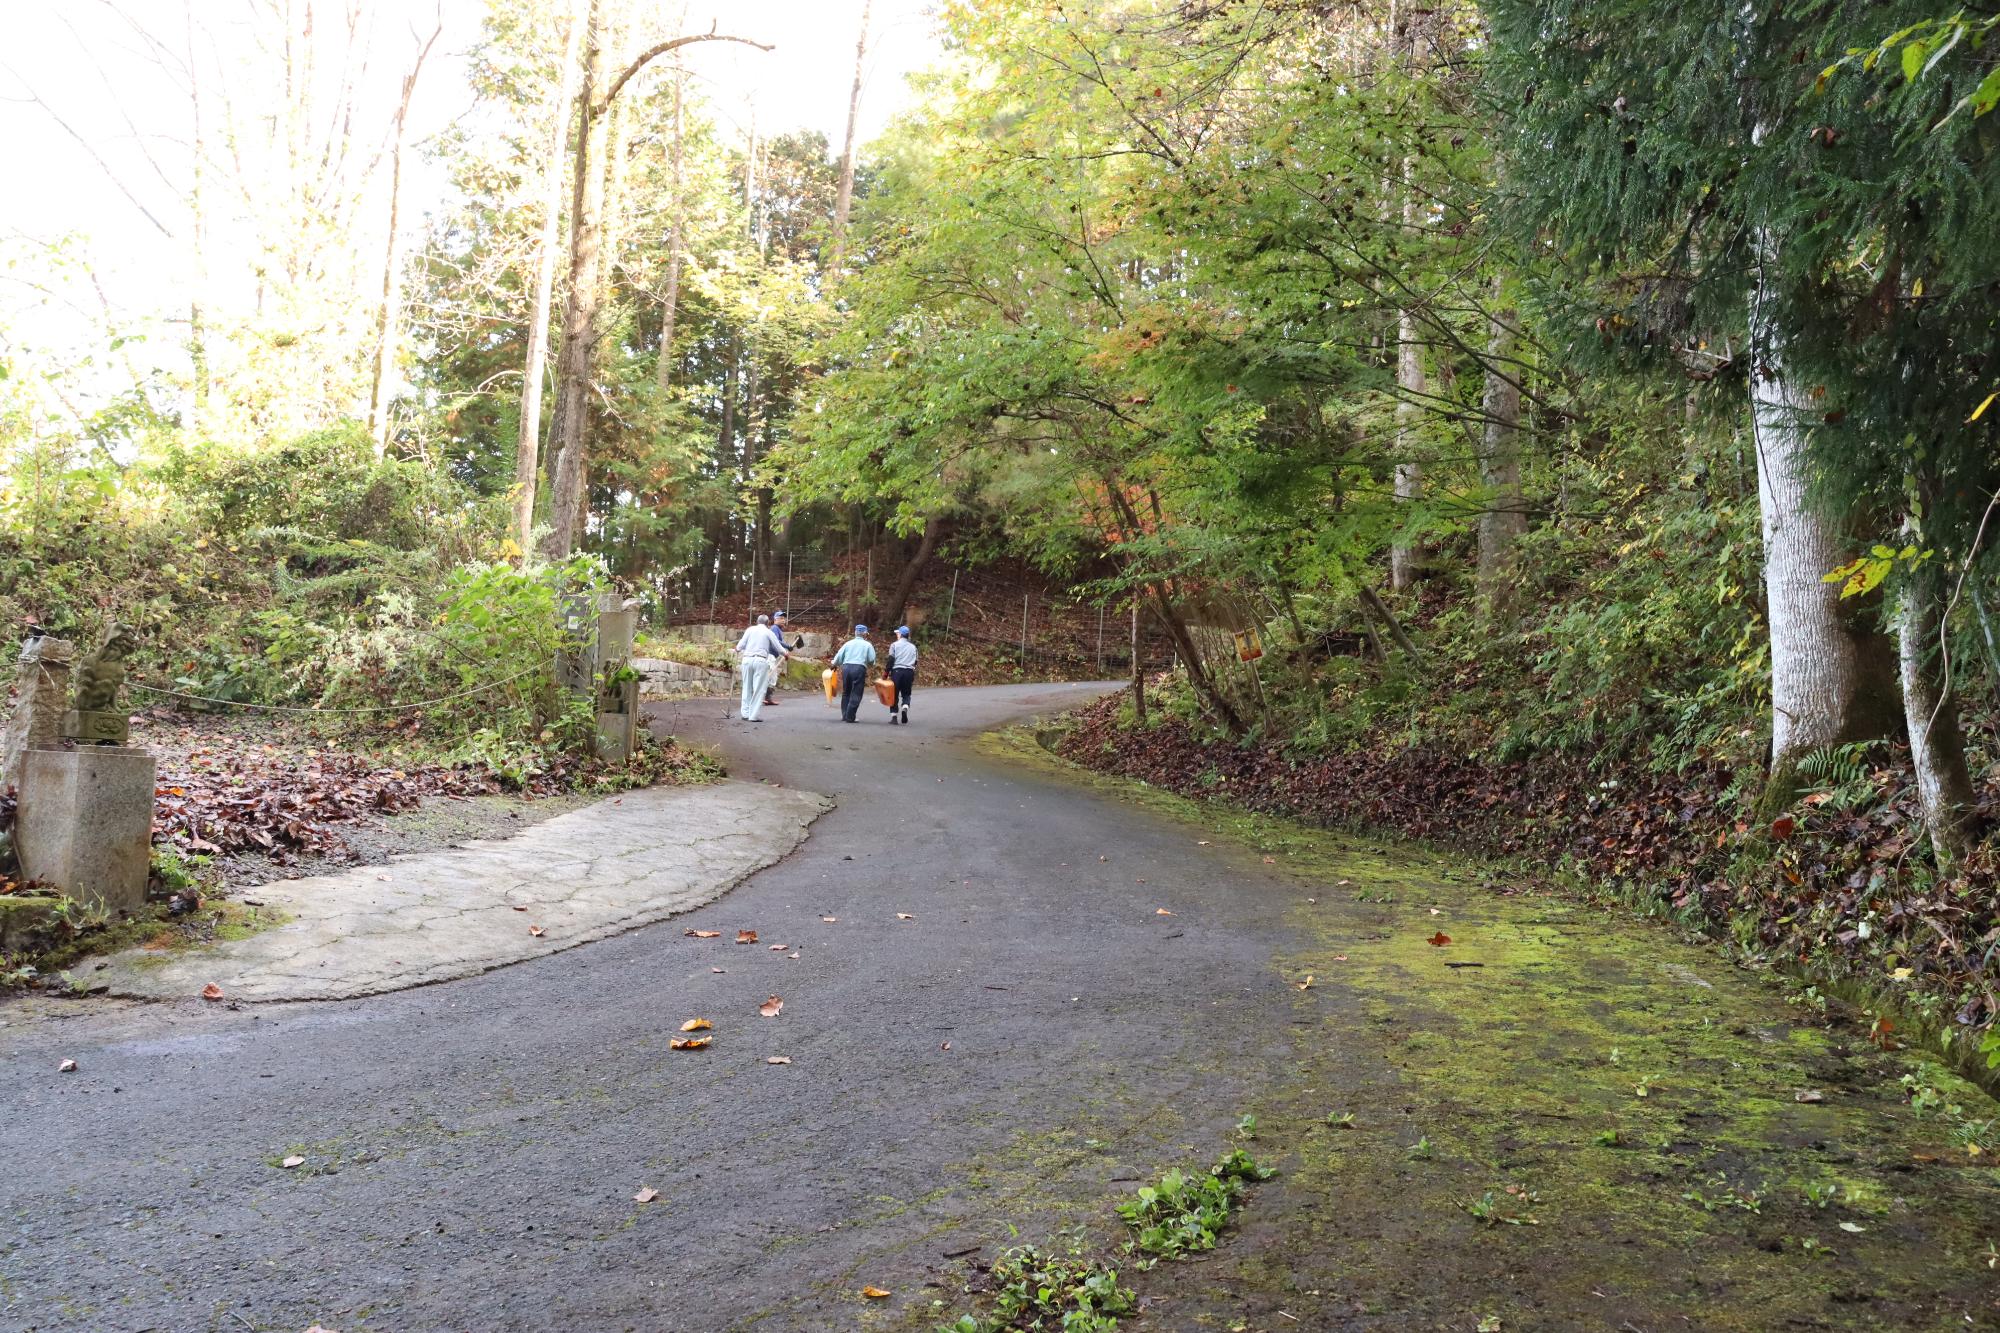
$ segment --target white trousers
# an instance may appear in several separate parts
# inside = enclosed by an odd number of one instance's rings
[[[742,689],[740,713],[744,720],[756,720],[762,706],[771,681],[773,666],[772,659],[766,656],[751,655],[743,658],[741,665]]]

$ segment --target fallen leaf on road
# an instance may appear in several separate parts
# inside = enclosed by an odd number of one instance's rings
[[[1176,914],[1172,911],[1164,908],[1160,908],[1156,910],[1156,915],[1163,916],[1172,916]]]
[[[765,1063],[772,1065],[788,1065],[793,1062],[790,1057],[784,1056],[771,1056],[766,1058]]]
[[[883,1299],[892,1295],[891,1291],[868,1284],[861,1289],[861,1294],[865,1297],[871,1299]]]
[[[775,944],[770,946],[770,951],[779,952],[784,952],[790,947],[785,944]]]
[[[689,929],[684,932],[685,936],[701,939],[709,939],[718,937],[721,932],[712,930],[701,930]]]
[[[60,1062],[57,1072],[64,1073],[73,1072],[78,1068],[77,1063],[74,1059],[65,1059]]]
[[[1443,947],[1448,946],[1451,942],[1452,938],[1440,931],[1436,933],[1428,939],[1428,943],[1435,947]]]
[[[699,1050],[706,1049],[710,1044],[712,1038],[702,1037],[691,1037],[687,1038],[670,1038],[670,1049],[677,1050]]]
[[[784,1002],[779,996],[771,995],[759,1008],[760,1015],[768,1018],[777,1016],[783,1008]]]
[[[387,874],[378,874],[374,877],[379,881],[389,881],[391,877]]]
[[[915,919],[913,914],[899,912],[896,915],[899,920],[908,921]]]
[[[1198,840],[1196,846],[1206,846],[1211,845],[1209,840]]]
[[[836,923],[838,919],[836,916],[822,916],[821,921],[828,923]]]
[[[541,937],[545,935],[545,929],[539,925],[530,925],[529,932],[532,937]]]
[[[286,1156],[282,1161],[281,1166],[285,1169],[292,1169],[304,1164],[306,1159],[302,1156],[296,1155]]]
[[[1297,988],[1303,991],[1311,988],[1315,983],[1315,976],[1309,973],[1301,982],[1297,983]]]
[[[513,911],[526,913],[529,909],[527,906],[515,905],[512,909]]]
[[[725,972],[725,969],[718,967],[711,967],[711,973],[721,974]]]
[[[652,1202],[659,1197],[658,1190],[648,1187],[642,1189],[633,1196],[634,1201],[643,1204]]]
[[[689,1032],[713,1029],[710,1019],[696,1017],[689,1020],[680,1025],[680,1031]]]
[[[947,1041],[941,1043],[940,1051],[950,1051],[952,1046],[951,1042]]]
[[[801,956],[799,951],[793,951],[786,956],[792,960],[797,960]]]
[[[756,930],[739,930],[736,942],[740,944],[751,944],[757,942],[758,936]]]
[[[224,993],[221,987],[214,983],[207,983],[200,993],[203,1000],[214,1001],[222,999]]]

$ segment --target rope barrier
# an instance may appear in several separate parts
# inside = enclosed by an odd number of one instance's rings
[[[412,711],[482,694],[541,671],[541,667],[532,667],[509,677],[438,698],[408,703],[344,708],[303,707],[265,704],[198,695],[149,685],[135,681],[127,681],[130,687],[151,694],[210,704],[260,711],[299,714],[348,715]]]

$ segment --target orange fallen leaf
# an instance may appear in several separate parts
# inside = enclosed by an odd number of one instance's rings
[[[689,929],[684,932],[685,936],[701,939],[709,939],[718,937],[721,932],[712,930],[701,930]]]
[[[203,999],[209,1001],[215,1001],[223,998],[224,992],[220,986],[212,982],[205,985],[200,993]]]
[[[1435,947],[1443,947],[1448,946],[1451,942],[1451,937],[1440,931],[1428,938],[1428,943]]]
[[[793,1062],[790,1057],[784,1056],[771,1056],[766,1058],[765,1063],[772,1065],[788,1065]]]
[[[771,995],[759,1008],[760,1015],[768,1018],[777,1016],[783,1008],[784,1002],[779,996]]]
[[[892,1295],[891,1291],[871,1285],[866,1285],[861,1290],[861,1294],[868,1299],[883,1299]]]
[[[64,1059],[59,1063],[58,1072],[63,1073],[73,1072],[78,1068],[77,1063],[74,1059]]]
[[[1176,914],[1172,911],[1164,908],[1160,908],[1156,910],[1156,915],[1163,916],[1172,916]]]
[[[690,1037],[686,1038],[670,1038],[670,1049],[677,1050],[699,1050],[706,1049],[710,1044],[712,1038],[704,1037]]]
[[[652,1202],[659,1197],[658,1191],[650,1186],[642,1189],[633,1196],[634,1201],[643,1204]]]
[[[713,1029],[710,1019],[696,1017],[688,1020],[679,1026],[681,1032],[690,1032]]]
[[[736,942],[740,944],[749,944],[757,942],[758,936],[756,930],[738,930]]]
[[[303,1156],[295,1155],[285,1157],[280,1164],[285,1169],[293,1169],[303,1164],[306,1160]]]
[[[545,935],[545,929],[539,925],[530,925],[529,932],[532,937],[541,937]]]

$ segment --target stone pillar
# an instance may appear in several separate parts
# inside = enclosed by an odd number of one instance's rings
[[[637,744],[638,678],[630,667],[638,620],[637,611],[624,609],[623,599],[612,593],[599,600],[595,653],[598,678],[597,727],[599,756],[620,764],[630,757]]]
[[[88,745],[73,750],[33,749],[24,752],[20,802],[13,835],[23,872],[29,879],[42,881],[80,901],[94,902],[107,912],[136,912],[143,908],[150,865],[150,845],[157,773],[155,758],[144,750],[119,746]]]
[[[18,660],[17,698],[0,745],[0,789],[23,786],[22,765],[25,752],[33,748],[52,748],[58,744],[61,720],[68,705],[70,675],[75,653],[72,642],[45,636],[27,640],[22,646]]]

